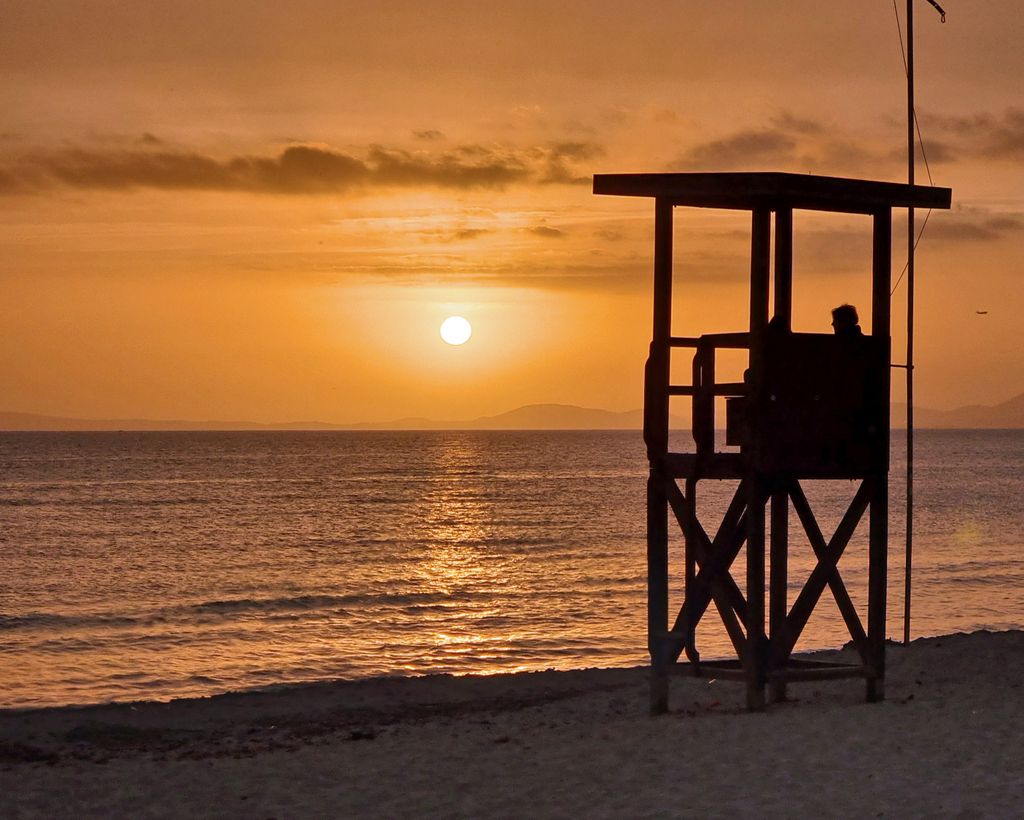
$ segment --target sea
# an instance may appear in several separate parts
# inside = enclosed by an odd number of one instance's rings
[[[178,698],[329,679],[631,666],[646,663],[645,456],[639,432],[439,431],[434,432],[151,432],[0,433],[0,708],[22,708]],[[1024,628],[1024,431],[924,431],[915,436],[915,509],[911,634],[914,638],[963,631]],[[906,441],[895,431],[892,455],[888,632],[898,640],[903,634]],[[854,481],[806,482],[805,489],[827,539],[857,489]],[[797,648],[840,647],[850,636],[826,590]],[[865,520],[839,563],[843,578],[864,618],[867,558]],[[793,514],[789,565],[791,602],[814,566],[813,553]],[[705,480],[699,486],[702,523],[713,534],[736,483]],[[729,656],[731,645],[712,608],[697,632],[703,657]],[[673,609],[681,604],[683,545],[676,531],[671,549]],[[734,569],[743,586],[742,557]]]

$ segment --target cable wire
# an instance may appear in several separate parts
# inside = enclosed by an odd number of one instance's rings
[[[930,185],[934,187],[934,183],[915,105],[912,113],[922,157]],[[893,0],[893,6],[905,75],[909,78],[909,69],[898,8],[895,0]],[[929,220],[932,210],[928,209],[914,243],[913,247],[915,251],[922,238],[925,228]],[[908,259],[890,292],[890,297],[894,294],[909,267],[909,259]],[[933,0],[927,0],[941,13],[941,21],[945,23],[945,12]]]
[[[925,232],[925,227],[932,215],[932,210],[930,207],[921,223],[921,230],[918,231],[918,237],[913,242],[913,250],[918,250],[918,247],[921,243],[921,239]],[[910,260],[908,259],[903,263],[903,267],[896,279],[896,283],[893,288],[889,293],[890,297],[894,294],[902,281],[903,277],[910,265]]]

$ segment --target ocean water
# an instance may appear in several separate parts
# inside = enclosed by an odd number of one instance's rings
[[[0,433],[0,708],[183,697],[310,680],[435,673],[478,673],[645,664],[644,450],[635,432],[445,432]],[[1024,432],[1020,431],[920,431],[917,437],[913,636],[1024,627]],[[902,636],[904,440],[894,437],[890,534],[889,633]],[[827,539],[857,487],[846,481],[805,485]],[[803,648],[839,646],[849,637],[827,590],[800,641]],[[862,614],[866,588],[866,520],[839,565]],[[791,516],[791,601],[813,566],[813,554]],[[713,532],[735,485],[712,481],[700,483],[706,530]],[[729,654],[728,638],[709,612],[697,636],[704,657]],[[681,539],[675,539],[673,606],[681,604]]]

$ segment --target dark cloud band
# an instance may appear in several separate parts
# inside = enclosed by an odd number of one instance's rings
[[[274,157],[242,156],[221,160],[193,152],[158,150],[70,150],[32,155],[0,171],[0,193],[25,193],[59,185],[82,189],[116,191],[138,189],[233,191],[276,194],[314,194],[347,192],[360,189],[389,187],[458,189],[503,188],[516,183],[573,184],[590,178],[572,170],[574,164],[600,154],[599,146],[581,143],[558,144],[519,150],[466,145],[444,153],[423,153],[372,145],[362,157],[318,147],[290,146]]]

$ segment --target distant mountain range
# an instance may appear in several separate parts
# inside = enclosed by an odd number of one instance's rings
[[[460,421],[439,421],[422,418],[405,418],[389,422],[351,425],[349,429],[592,429],[640,429],[642,425],[642,410],[619,412],[561,404],[535,404],[523,406],[501,414]],[[682,427],[689,424],[689,420],[673,417],[674,426]]]
[[[636,410],[619,413],[598,409],[556,404],[535,404],[521,407],[499,415],[479,417],[471,420],[435,420],[422,417],[408,417],[390,421],[341,424],[313,421],[277,423],[261,423],[245,421],[209,421],[122,419],[87,419],[51,416],[26,413],[0,412],[0,430],[13,431],[131,431],[154,430],[174,431],[185,430],[406,430],[451,429],[640,429],[642,425],[642,410]],[[690,421],[673,417],[674,426],[686,426]]]
[[[199,430],[223,431],[230,430],[339,430],[528,429],[640,429],[642,425],[642,410],[618,412],[560,404],[535,404],[525,406],[497,415],[480,417],[469,420],[435,420],[419,417],[404,418],[386,422],[339,424],[320,422],[259,423],[242,421],[209,421],[122,419],[86,419],[50,416],[26,413],[0,412],[0,431],[131,431],[154,430],[176,431]],[[994,405],[970,405],[950,410],[940,410],[918,407],[915,414],[915,425],[922,428],[947,429],[1024,429],[1024,392],[1004,402]],[[904,426],[906,414],[905,404],[893,404],[892,423],[895,428]],[[672,416],[673,428],[686,428],[689,424],[688,417]]]
[[[1024,392],[996,405],[968,405],[949,410],[938,410],[915,406],[915,426],[937,429],[1011,429],[1024,428]],[[906,418],[906,404],[893,404],[892,409],[892,424],[896,427],[904,427]]]

